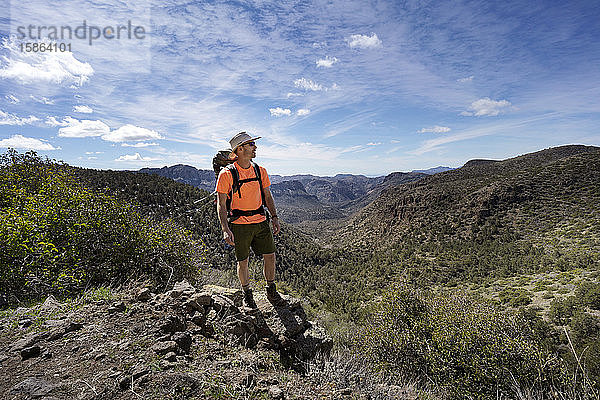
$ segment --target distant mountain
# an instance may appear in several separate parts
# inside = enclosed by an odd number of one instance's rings
[[[383,180],[376,185],[371,187],[367,193],[361,197],[347,204],[342,207],[346,215],[349,215],[361,209],[373,201],[387,188],[405,184],[416,181],[425,177],[429,176],[428,174],[416,172],[393,172],[383,178]]]
[[[271,185],[271,191],[276,201],[279,215],[284,221],[292,224],[308,220],[317,220],[339,218],[344,215],[334,207],[322,204],[315,195],[308,194],[301,181],[293,180],[291,181],[283,181],[279,183],[275,183]]]
[[[301,182],[308,193],[314,195],[324,204],[330,204],[345,203],[359,198],[365,195],[377,185],[383,182],[384,177],[367,177],[363,175],[339,174],[332,177],[323,177],[311,175],[273,176],[272,182],[280,182],[294,180]]]
[[[201,170],[189,165],[178,164],[170,167],[165,166],[161,168],[143,168],[138,171],[142,173],[154,174],[172,179],[178,182],[186,183],[211,192],[215,189],[215,182],[216,184],[215,173],[211,170]]]
[[[438,173],[452,170],[456,168],[454,168],[442,166],[437,166],[439,167],[435,167],[424,170],[414,170],[411,172],[416,173],[423,173],[429,175],[437,174]]]

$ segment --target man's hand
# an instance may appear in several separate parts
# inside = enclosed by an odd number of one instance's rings
[[[228,230],[223,231],[223,237],[226,243],[227,243],[230,245],[235,246],[234,240],[234,236],[230,229],[226,229]]]
[[[280,232],[280,226],[278,217],[274,217],[272,218],[273,234],[276,235]]]

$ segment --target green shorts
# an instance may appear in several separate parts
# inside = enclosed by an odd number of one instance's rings
[[[264,222],[253,224],[230,224],[230,228],[234,236],[235,248],[236,257],[238,261],[242,261],[248,258],[250,246],[256,255],[275,253],[275,245],[272,233],[268,221],[262,221]]]

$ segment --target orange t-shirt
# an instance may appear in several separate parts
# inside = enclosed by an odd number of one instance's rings
[[[241,197],[236,193],[232,195],[233,197],[231,204],[231,209],[250,210],[256,210],[262,205],[262,199],[258,181],[245,182],[241,187],[240,191]],[[216,192],[227,194],[231,191],[233,183],[233,178],[230,170],[224,168],[219,174],[216,187]],[[263,222],[267,218],[263,215],[258,214],[250,216],[241,216],[232,223],[239,224],[251,224]],[[256,177],[253,166],[243,169],[236,161],[234,165],[238,172],[239,176],[239,180],[247,179]],[[261,174],[262,185],[265,189],[271,185],[268,175],[265,169],[259,166]]]

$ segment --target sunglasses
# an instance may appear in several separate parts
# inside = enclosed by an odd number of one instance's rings
[[[248,145],[252,146],[256,146],[255,142],[253,141],[245,143],[244,142],[244,146]]]

